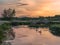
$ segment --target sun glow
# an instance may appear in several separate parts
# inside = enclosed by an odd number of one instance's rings
[[[7,0],[4,0],[0,1],[0,10],[1,8],[0,13],[2,9],[3,10],[5,8],[15,8],[16,12],[16,16],[19,16],[17,17],[22,16],[28,16],[32,17],[45,16],[53,16],[57,14],[60,14],[60,0],[20,0],[22,1],[18,0],[13,0],[9,1]],[[25,3],[29,5],[20,6],[20,3]],[[2,3],[1,4],[1,2],[2,2]]]

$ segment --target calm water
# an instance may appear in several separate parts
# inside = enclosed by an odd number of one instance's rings
[[[37,29],[33,29],[32,27],[32,29],[26,26],[25,27],[21,26],[18,27],[14,28],[13,28],[16,35],[15,39],[12,41],[11,40],[12,45],[60,45],[60,37],[57,37],[53,35],[50,33],[48,28],[39,28],[37,32],[35,30]],[[42,34],[39,33],[39,30],[43,31],[42,32]]]

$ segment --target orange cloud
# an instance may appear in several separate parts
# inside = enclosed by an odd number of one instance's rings
[[[25,16],[23,15],[28,16],[32,16],[30,17],[34,16],[32,17],[45,16],[52,16],[53,15],[54,16],[56,14],[60,14],[60,0],[14,0],[16,1],[12,1],[8,2],[7,0],[8,3],[2,4],[0,4],[0,9],[2,10],[4,8],[15,8],[16,12],[16,16],[23,16],[21,15]],[[25,5],[25,3],[29,5],[21,6],[20,7],[20,3],[24,3]],[[7,1],[5,1],[5,2],[6,2]]]

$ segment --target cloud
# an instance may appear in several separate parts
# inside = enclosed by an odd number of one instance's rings
[[[60,12],[60,0],[0,0],[0,10],[1,8],[0,12],[3,8],[15,8],[16,10],[16,16],[26,15],[30,16],[34,16],[34,17],[43,15],[44,16],[51,16],[57,14],[59,14]],[[24,6],[20,5],[21,3],[25,4],[29,4],[27,5],[22,5]]]
[[[6,4],[10,3],[14,3],[18,0],[0,0],[0,4]]]

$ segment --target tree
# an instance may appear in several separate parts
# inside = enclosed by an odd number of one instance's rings
[[[11,8],[7,9],[4,9],[2,15],[4,18],[13,18],[11,17],[15,16],[15,9],[9,9]]]

